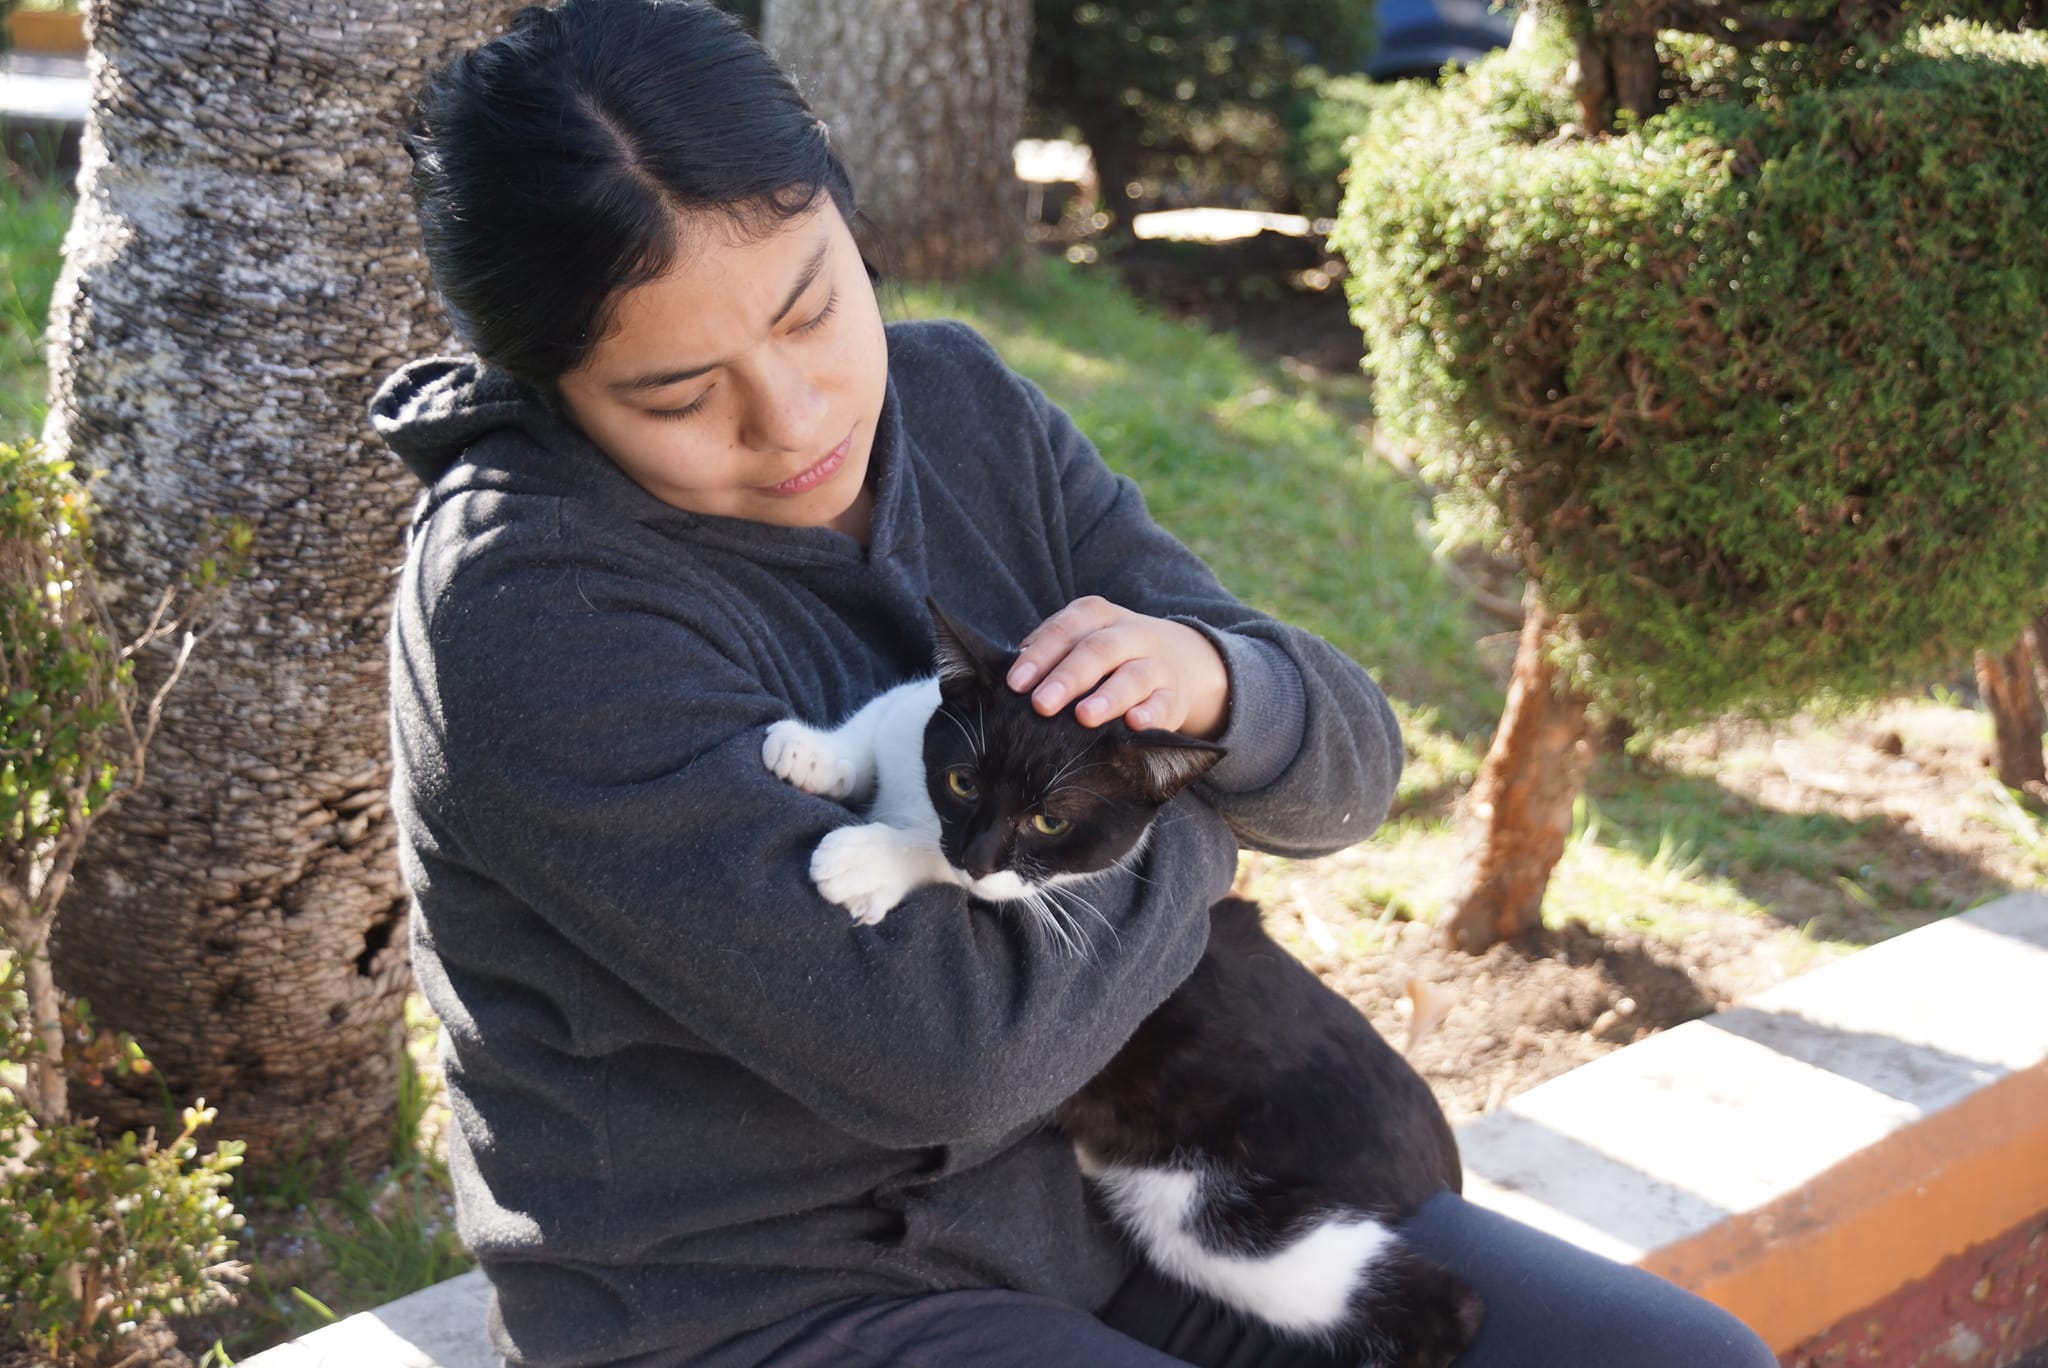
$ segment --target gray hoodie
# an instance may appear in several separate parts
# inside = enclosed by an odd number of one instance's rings
[[[1099,1308],[1128,1270],[1127,1255],[1089,1208],[1069,1148],[1045,1122],[1195,965],[1210,904],[1230,887],[1238,841],[1291,856],[1324,853],[1365,838],[1387,811],[1402,754],[1391,710],[1362,670],[1322,641],[1245,608],[1149,517],[1135,485],[1111,473],[1067,418],[960,324],[904,324],[889,329],[890,381],[873,449],[874,512],[869,546],[829,529],[787,529],[677,511],[642,491],[579,434],[473,358],[425,358],[390,376],[372,404],[377,431],[431,488],[420,505],[390,636],[396,808],[420,985],[442,1020],[460,1229],[493,1280],[493,1342],[515,1366],[747,1363],[739,1337],[838,1298],[1005,1286]],[[775,780],[759,760],[764,728],[786,715],[826,724],[930,664],[926,594],[993,639],[1015,641],[1072,598],[1088,593],[1202,628],[1223,652],[1233,685],[1227,760],[1164,812],[1140,867],[1090,890],[1110,925],[1081,959],[954,887],[918,890],[876,928],[856,928],[811,887],[807,859],[823,833],[854,815]]]

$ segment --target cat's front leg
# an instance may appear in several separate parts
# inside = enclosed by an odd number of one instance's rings
[[[823,896],[848,910],[856,924],[875,925],[913,889],[927,884],[958,881],[929,833],[873,823],[834,829],[819,843],[811,862],[811,877]]]
[[[822,731],[790,718],[768,727],[762,750],[763,764],[779,778],[806,793],[841,801],[853,795],[862,785],[864,767],[853,747],[846,745],[839,733]]]

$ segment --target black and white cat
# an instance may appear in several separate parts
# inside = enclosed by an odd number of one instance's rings
[[[1435,1368],[1448,1364],[1475,1334],[1483,1311],[1477,1294],[1451,1273],[1409,1249],[1391,1229],[1437,1192],[1462,1186],[1454,1138],[1428,1087],[1358,1011],[1264,934],[1256,904],[1230,897],[1211,909],[1211,938],[1198,968],[1056,1117],[1114,1216],[1156,1270],[1284,1333],[1372,1366]],[[888,690],[829,732],[788,720],[770,727],[762,753],[768,769],[800,789],[861,805],[869,821],[828,833],[811,860],[813,882],[861,924],[877,923],[914,887],[953,882],[986,901],[1018,905],[1074,952],[1084,951],[1085,883],[1135,856],[1161,807],[1221,758],[1221,747],[1168,732],[1132,732],[1118,721],[1087,729],[1066,712],[1044,719],[1003,683],[1012,655],[948,620],[934,604],[938,674]]]

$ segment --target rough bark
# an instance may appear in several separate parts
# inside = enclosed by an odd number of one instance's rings
[[[955,279],[993,266],[1022,240],[1022,195],[1014,173],[1013,150],[1022,122],[1032,9],[1028,0],[769,0],[764,9],[762,38],[796,77],[848,167],[864,216],[878,229],[889,265],[910,278]]]
[[[379,378],[404,359],[448,346],[412,220],[399,135],[413,92],[448,51],[481,38],[505,7],[437,0],[95,0],[88,16],[92,109],[83,139],[79,202],[52,311],[50,448],[99,474],[96,530],[109,600],[127,628],[190,563],[214,516],[242,515],[255,526],[253,568],[167,706],[146,783],[96,829],[52,945],[58,981],[90,999],[102,1024],[136,1035],[174,1099],[202,1096],[221,1110],[215,1135],[248,1139],[252,1166],[300,1148],[374,1165],[389,1149],[402,999],[410,981],[403,922],[407,908],[388,829],[383,634],[413,483],[367,429],[365,404]],[[162,1094],[153,1082],[131,1094],[102,1089],[74,1099],[114,1128],[162,1122]]]
[[[2048,704],[2048,611],[2044,611],[2025,631],[2024,638],[2032,654],[2032,660],[2038,696]]]
[[[1657,111],[1660,73],[1654,32],[1625,32],[1583,35],[1578,38],[1572,77],[1582,126],[1589,130],[1608,130],[1618,110],[1627,110],[1640,119],[1649,117]]]
[[[1468,803],[1468,822],[1472,830],[1469,880],[1446,908],[1443,920],[1446,943],[1472,954],[1538,925],[1548,880],[1570,837],[1573,806],[1594,756],[1585,699],[1564,682],[1545,654],[1555,620],[1532,590],[1502,718]]]
[[[2027,645],[2024,638],[2002,654],[1981,650],[1976,653],[1975,670],[1978,687],[1995,724],[1994,769],[2001,783],[2039,799],[2048,798],[2048,773],[2044,773],[2043,734],[2048,727],[2036,687]]]

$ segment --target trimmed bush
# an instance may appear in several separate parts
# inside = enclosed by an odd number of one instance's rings
[[[1823,690],[1864,695],[1947,668],[1977,645],[2014,640],[2048,590],[2048,37],[1949,23],[1857,57],[1819,86],[1802,83],[1787,52],[1760,63],[1668,50],[1669,66],[1739,97],[1679,102],[1623,137],[1559,137],[1576,113],[1561,39],[1490,58],[1438,90],[1412,89],[1370,124],[1359,148],[1335,242],[1351,261],[1350,300],[1369,347],[1381,422],[1415,441],[1452,517],[1518,555],[1575,632],[1560,651],[1574,686],[1639,724],[1677,723],[1728,710],[1783,711]]]

